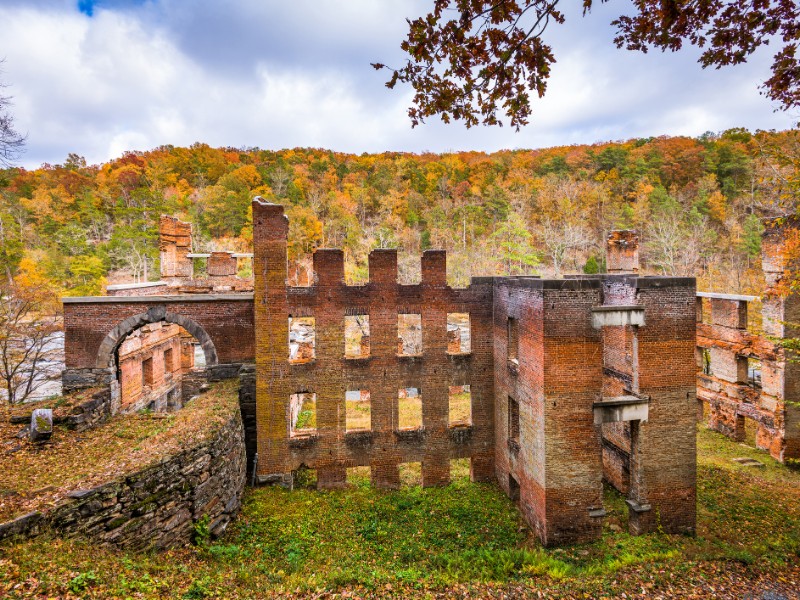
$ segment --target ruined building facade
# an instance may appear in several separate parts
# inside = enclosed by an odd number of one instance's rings
[[[528,277],[476,277],[466,289],[454,289],[446,284],[446,253],[428,250],[422,255],[421,284],[398,284],[396,250],[374,250],[369,257],[369,283],[358,286],[345,285],[342,250],[317,250],[314,255],[314,281],[311,287],[287,287],[287,220],[281,205],[253,202],[254,242],[254,320],[256,372],[257,476],[260,482],[287,481],[302,465],[316,470],[319,487],[344,486],[348,467],[369,466],[374,486],[392,488],[399,486],[399,464],[421,461],[423,487],[447,484],[451,458],[469,458],[474,481],[497,479],[547,545],[598,538],[602,525],[602,481],[604,477],[627,494],[632,532],[693,532],[695,525],[695,283],[693,278],[638,277],[636,238],[626,234],[611,246],[610,264],[619,265],[614,274],[551,280]],[[369,354],[348,357],[344,332],[348,317],[369,322]],[[348,396],[369,397],[370,428],[348,429]],[[451,315],[468,315],[469,348],[455,347],[448,332]],[[469,418],[452,422],[451,389],[470,390]],[[419,324],[420,344],[405,344],[400,326],[410,317]],[[421,419],[408,425],[408,389],[420,402]],[[303,411],[314,417],[297,426]]]
[[[609,274],[550,280],[533,277],[478,277],[462,290],[447,286],[445,251],[426,251],[421,258],[421,283],[399,285],[396,250],[374,250],[369,257],[369,281],[363,285],[346,285],[342,250],[316,250],[308,287],[293,287],[287,259],[289,225],[282,206],[253,201],[253,279],[250,292],[220,284],[233,272],[233,261],[211,261],[200,285],[185,261],[192,260],[190,230],[176,220],[162,219],[162,280],[157,286],[119,290],[124,296],[64,299],[66,366],[63,379],[68,389],[116,384],[125,348],[137,331],[157,323],[179,325],[201,345],[207,379],[238,377],[250,475],[255,483],[290,483],[300,467],[315,469],[319,488],[345,486],[348,467],[369,467],[373,486],[398,488],[402,463],[420,463],[423,486],[448,484],[452,459],[469,459],[473,481],[498,481],[546,545],[594,539],[600,535],[603,521],[602,480],[609,481],[627,496],[632,533],[695,531],[695,279],[638,276],[638,241],[634,232],[614,232],[609,240]],[[184,380],[183,396],[193,393]],[[192,386],[200,370],[192,369]]]
[[[797,272],[797,265],[792,263],[792,247],[800,238],[800,221],[795,217],[783,217],[766,221],[762,242],[762,263],[766,287],[761,300],[761,329],[748,327],[750,306],[758,301],[759,297],[725,294],[699,293],[697,300],[697,393],[709,427],[739,441],[744,441],[748,430],[752,428],[753,441],[758,448],[769,451],[773,458],[783,461],[800,459],[800,365],[795,354],[784,349],[784,341],[798,338],[800,319],[800,296],[786,284],[791,272]]]
[[[146,325],[133,332],[120,344],[118,355],[120,411],[129,412],[145,408],[161,411],[179,407],[183,404],[182,383],[183,377],[192,371],[195,364],[195,344],[192,336],[176,324],[158,322]]]

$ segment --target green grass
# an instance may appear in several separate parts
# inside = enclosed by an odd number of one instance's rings
[[[758,578],[778,583],[797,571],[800,560],[800,474],[772,460],[766,453],[741,446],[709,431],[698,432],[698,535],[693,537],[654,534],[636,537],[627,534],[627,508],[621,495],[607,487],[603,500],[608,513],[602,538],[590,544],[544,550],[522,520],[516,508],[495,485],[469,483],[467,461],[453,461],[453,484],[443,488],[426,489],[407,485],[394,493],[370,488],[368,469],[349,469],[347,490],[321,491],[300,487],[291,492],[273,486],[247,492],[242,515],[223,539],[158,555],[125,553],[101,549],[77,540],[42,539],[0,547],[0,596],[58,595],[74,589],[89,597],[249,598],[270,595],[305,595],[317,590],[349,589],[354,595],[422,595],[441,588],[479,598],[499,589],[541,591],[557,596],[619,597],[621,593],[646,595],[655,590],[686,591],[729,584],[739,591]],[[749,455],[767,464],[764,469],[743,468],[729,459]],[[403,465],[403,483],[418,479],[418,462]]]

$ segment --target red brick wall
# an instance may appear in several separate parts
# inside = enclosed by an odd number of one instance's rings
[[[488,480],[493,474],[493,394],[491,329],[492,279],[478,281],[465,290],[453,290],[446,285],[446,258],[443,252],[426,252],[422,259],[422,284],[405,286],[397,283],[397,251],[376,249],[369,257],[370,282],[363,286],[345,286],[343,255],[339,250],[318,250],[314,256],[315,285],[307,288],[287,288],[286,223],[282,207],[254,202],[254,240],[256,287],[257,416],[259,448],[259,476],[281,476],[303,465],[316,469],[320,487],[343,485],[347,467],[370,466],[374,485],[393,488],[399,485],[398,464],[405,462],[422,462],[423,486],[448,483],[450,458],[471,457],[474,479]],[[287,416],[290,395],[300,391],[317,393],[317,435],[290,440]],[[288,317],[315,317],[316,359],[303,364],[288,364]],[[345,391],[370,390],[372,429],[370,434],[345,432]],[[420,388],[423,401],[423,431],[416,433],[398,433],[398,390],[407,387]],[[370,315],[370,357],[345,359],[344,315]],[[397,356],[397,315],[401,313],[422,314],[423,354],[419,357]],[[446,313],[468,312],[471,320],[472,352],[461,357],[447,354]],[[448,419],[449,385],[471,385],[473,426],[451,430]]]
[[[165,307],[167,311],[189,318],[198,323],[212,339],[217,352],[219,363],[253,362],[255,355],[253,341],[253,303],[251,297],[242,294],[241,298],[224,297],[203,299],[179,296],[138,298],[114,298],[113,302],[102,298],[90,298],[64,303],[65,359],[67,368],[94,368],[100,346],[106,336],[126,318],[146,312],[150,307]]]
[[[712,323],[701,323],[702,315],[698,313],[697,334],[698,357],[702,358],[702,352],[707,351],[710,357],[711,374],[702,373],[702,361],[698,359],[697,386],[698,398],[707,405],[707,426],[740,441],[745,440],[745,419],[755,422],[757,447],[768,450],[775,459],[800,458],[800,409],[790,401],[800,397],[800,367],[773,338],[796,338],[799,332],[790,324],[800,322],[800,298],[795,294],[789,294],[783,283],[792,259],[786,252],[787,241],[797,236],[800,224],[796,218],[766,220],[762,246],[762,264],[766,285],[762,299],[763,336],[747,331],[747,299],[710,298]],[[761,361],[761,388],[747,381],[747,358],[755,358]]]

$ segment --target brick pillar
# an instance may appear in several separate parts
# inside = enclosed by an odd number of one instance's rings
[[[369,285],[381,299],[381,302],[372,304],[370,315],[370,328],[372,360],[372,372],[377,374],[376,381],[370,385],[372,412],[372,427],[379,440],[387,439],[386,447],[372,453],[371,472],[372,483],[375,487],[386,488],[398,488],[400,484],[398,465],[400,461],[399,455],[394,449],[395,445],[388,440],[393,440],[394,431],[398,426],[398,391],[401,386],[395,357],[397,342],[397,277],[398,271],[396,250],[376,249],[369,254]]]
[[[641,396],[649,397],[648,420],[631,422],[631,451],[629,505],[630,509],[629,526],[631,533],[638,534],[653,531],[659,527],[668,533],[694,533],[696,518],[696,369],[694,355],[696,340],[695,282],[693,278],[646,279],[637,280],[639,300],[645,311],[645,325],[638,327],[636,341],[638,360],[638,391]]]
[[[344,355],[344,330],[345,302],[339,298],[345,276],[343,251],[336,249],[320,249],[313,254],[313,266],[316,282],[318,302],[314,312],[316,332],[316,352],[314,380],[314,390],[317,394],[317,422],[319,454],[320,458],[317,467],[318,488],[336,488],[345,486],[347,471],[341,460],[346,453],[343,437],[338,433],[345,430],[345,386],[341,360]]]
[[[593,404],[602,393],[603,370],[603,354],[600,332],[592,327],[591,308],[599,304],[600,296],[599,285],[588,289],[585,282],[573,280],[547,282],[543,292],[543,305],[546,309],[543,318],[544,370],[542,409],[544,414],[545,454],[545,520],[542,541],[548,546],[592,540],[602,535],[602,458],[599,429],[594,425]],[[523,328],[520,334],[521,366],[525,353],[527,332]],[[526,447],[523,438],[520,453],[534,451]]]
[[[449,382],[442,375],[447,372],[448,365],[447,346],[447,319],[446,252],[439,250],[429,250],[424,252],[421,263],[423,306],[422,310],[423,358],[422,393],[423,426],[426,434],[425,452],[422,463],[422,486],[427,487],[445,485],[450,482],[449,443]]]
[[[634,230],[615,230],[608,234],[606,250],[606,268],[608,273],[638,273],[639,269],[639,256],[638,252],[639,240],[638,232]]]
[[[787,339],[796,339],[800,334],[800,296],[789,288],[788,274],[798,272],[800,257],[800,216],[788,216],[764,221],[765,229],[762,236],[762,268],[764,272],[766,287],[762,300],[763,329],[766,335]],[[783,435],[783,443],[773,443],[770,449],[772,456],[782,461],[787,458],[800,459],[800,370],[800,366],[797,362],[798,357],[784,350],[786,356],[774,364],[776,384],[772,386],[776,395],[775,426],[779,433]],[[783,385],[779,385],[782,377]]]
[[[255,348],[256,362],[256,415],[258,446],[258,475],[267,481],[283,481],[288,473],[288,427],[287,420],[289,397],[292,392],[285,382],[288,378],[288,316],[286,283],[287,273],[287,248],[288,222],[282,206],[268,203],[257,197],[253,202],[254,298]]]
[[[191,252],[192,232],[191,224],[167,215],[161,215],[159,223],[159,239],[161,278],[191,278],[193,274],[193,262],[187,255]]]

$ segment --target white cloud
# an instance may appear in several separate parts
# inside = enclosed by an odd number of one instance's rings
[[[547,31],[557,58],[547,96],[535,102],[533,124],[516,133],[509,128],[472,128],[433,121],[412,130],[406,115],[411,90],[384,88],[386,74],[373,71],[368,62],[401,63],[399,44],[405,33],[404,17],[420,14],[430,6],[421,0],[378,2],[371,0],[298,0],[292,3],[255,0],[204,2],[164,0],[96,7],[92,18],[78,12],[73,2],[60,1],[19,4],[0,1],[0,22],[4,23],[0,55],[6,57],[4,80],[10,84],[18,128],[29,133],[25,166],[62,161],[70,151],[82,154],[92,163],[110,159],[129,149],[146,149],[165,144],[184,145],[199,141],[222,146],[276,148],[310,146],[353,152],[446,150],[536,147],[665,134],[695,134],[732,127],[783,128],[793,124],[789,115],[772,113],[770,104],[758,95],[757,84],[768,75],[770,53],[760,53],[749,64],[720,71],[704,71],[696,64],[696,51],[642,55],[614,49],[608,22],[614,17],[608,4],[585,18],[569,13],[567,24]]]

